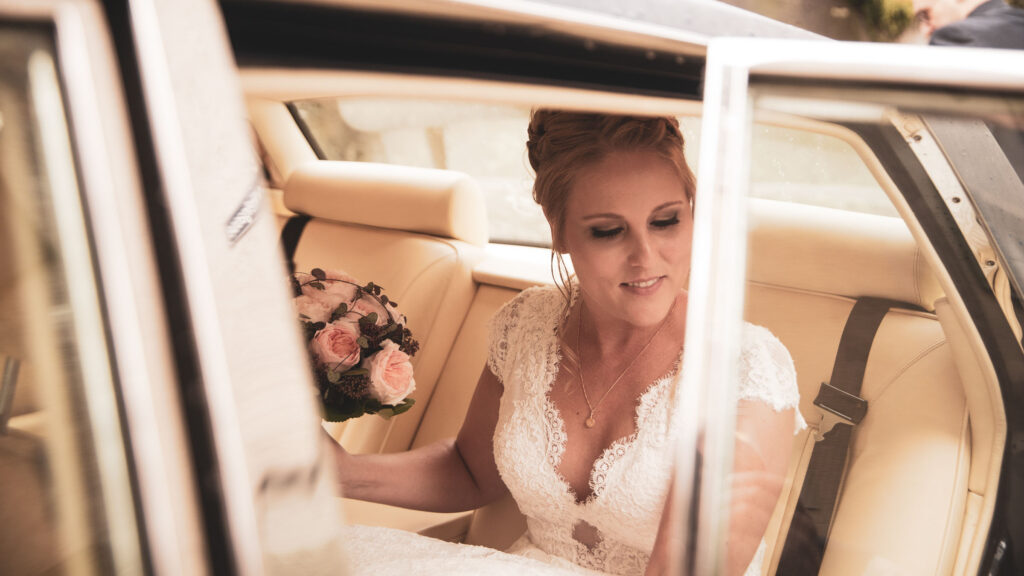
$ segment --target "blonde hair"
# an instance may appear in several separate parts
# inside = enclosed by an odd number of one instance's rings
[[[676,118],[669,116],[649,117],[600,114],[547,109],[535,109],[532,114],[528,130],[527,148],[529,161],[536,175],[533,188],[533,198],[541,207],[552,231],[552,275],[566,299],[566,309],[570,304],[572,279],[561,255],[565,252],[563,234],[568,195],[578,175],[613,152],[648,150],[668,160],[676,169],[691,207],[696,187],[695,178],[685,159],[684,150],[685,143]]]

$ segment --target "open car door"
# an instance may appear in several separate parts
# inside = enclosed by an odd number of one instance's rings
[[[848,309],[867,299],[887,298],[879,325],[861,333],[864,354],[855,390],[842,390],[839,360],[848,336],[843,331],[857,332],[854,312],[837,324],[838,349],[809,360],[794,352],[801,391],[801,409],[811,429],[796,444],[791,471],[768,532],[764,573],[881,574],[897,573],[1018,574],[1024,569],[1024,359],[1021,347],[1021,309],[1024,262],[1024,54],[1008,51],[750,39],[719,39],[708,45],[691,285],[689,348],[684,365],[684,390],[703,401],[692,403],[693,442],[682,442],[679,482],[700,496],[680,503],[692,548],[683,565],[697,574],[721,572],[728,530],[729,472],[735,421],[735,386],[709,386],[706,382],[732,382],[739,351],[732,343],[739,341],[742,317],[790,314],[793,326],[778,335],[792,351],[829,339],[802,329],[799,314],[828,315],[783,307],[743,291],[741,278],[769,289],[771,276],[804,273],[812,279],[802,293],[818,295],[820,284],[846,278],[841,300]],[[758,155],[756,123],[799,125],[838,136],[853,147],[885,191],[916,244],[912,277],[878,267],[854,276],[858,263],[846,258],[842,231],[833,227],[834,257],[807,262],[809,248],[794,231],[790,254],[766,269],[747,269],[748,254],[756,254],[760,222],[744,207]],[[922,329],[913,322],[932,322],[937,339],[905,361],[892,359],[909,351]],[[915,272],[929,266],[942,292],[939,298],[922,298]],[[945,369],[923,370],[933,353],[949,355]],[[843,435],[838,452],[826,446]]]

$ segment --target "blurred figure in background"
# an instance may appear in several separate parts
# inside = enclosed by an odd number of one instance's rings
[[[1014,49],[1024,49],[1024,9],[1009,6],[1002,0],[912,0],[915,19],[922,33],[930,39],[929,43],[933,45],[966,46]]]

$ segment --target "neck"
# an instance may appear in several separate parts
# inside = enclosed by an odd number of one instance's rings
[[[580,294],[582,307],[577,307],[577,314],[583,314],[582,336],[584,340],[595,344],[602,357],[610,358],[633,353],[639,348],[647,345],[660,329],[662,335],[673,332],[673,328],[685,324],[685,313],[687,298],[686,292],[681,292],[674,301],[666,317],[658,323],[648,326],[637,326],[626,320],[602,313],[594,306],[588,305],[585,295]]]

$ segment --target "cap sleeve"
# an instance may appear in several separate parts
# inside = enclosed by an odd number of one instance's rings
[[[512,332],[518,324],[519,312],[523,299],[523,294],[521,293],[502,306],[490,320],[488,335],[488,349],[487,366],[496,377],[503,383],[506,379],[506,366],[508,358]]]
[[[794,363],[787,349],[768,329],[748,323],[745,325],[740,360],[740,375],[738,395],[739,400],[751,400],[765,403],[777,411],[793,408],[795,412],[795,432],[808,427],[799,409],[800,396]]]

